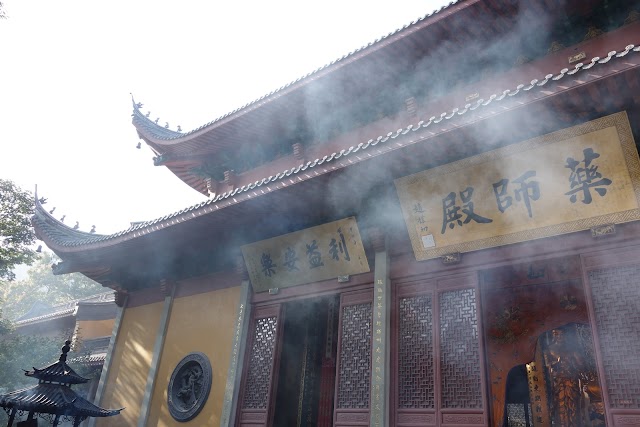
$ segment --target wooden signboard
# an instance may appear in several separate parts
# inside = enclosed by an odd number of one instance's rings
[[[626,113],[621,112],[586,123],[398,179],[395,182],[414,251],[417,260],[425,260],[456,252],[465,252],[582,230],[605,224],[626,222],[640,219],[640,163]]]
[[[355,218],[351,217],[270,239],[246,245],[241,248],[253,287],[256,293],[274,288],[282,288],[334,278],[343,275],[349,275],[369,272],[370,270]]]

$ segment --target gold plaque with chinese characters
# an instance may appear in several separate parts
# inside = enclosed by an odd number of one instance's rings
[[[344,219],[247,245],[241,247],[253,288],[257,293],[274,288],[283,288],[335,278],[342,276],[369,272],[370,270],[355,218],[350,217]]]
[[[449,253],[471,251],[588,229],[600,225],[627,222],[640,219],[640,163],[626,112],[621,112],[586,123],[398,179],[395,182],[416,259],[423,260],[439,257]]]

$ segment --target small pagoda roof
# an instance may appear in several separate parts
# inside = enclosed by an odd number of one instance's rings
[[[66,363],[67,355],[70,349],[71,341],[66,341],[64,346],[62,348],[62,353],[58,361],[48,366],[39,369],[34,367],[32,371],[25,371],[25,376],[33,377],[43,382],[54,382],[67,385],[72,384],[79,384],[88,382],[90,380],[79,375]]]
[[[93,404],[75,393],[72,389],[67,386],[55,384],[42,383],[31,387],[11,392],[0,396],[0,407],[9,408],[14,408],[25,411],[58,415],[89,417],[105,417],[119,414],[125,408],[119,409],[104,409]]]
[[[61,416],[75,417],[77,426],[78,421],[88,417],[105,417],[119,414],[124,409],[104,409],[93,404],[77,394],[71,389],[70,384],[86,383],[88,379],[81,377],[66,364],[67,354],[70,350],[70,341],[66,341],[58,362],[41,369],[34,368],[33,371],[26,371],[25,375],[36,378],[41,381],[37,385],[0,395],[0,406],[6,409],[24,411],[31,413],[50,414]],[[11,425],[13,414],[8,425]]]

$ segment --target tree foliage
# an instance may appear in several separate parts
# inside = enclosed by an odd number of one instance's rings
[[[36,259],[34,263],[27,272],[27,277],[23,279],[14,281],[6,284],[3,297],[5,303],[4,314],[6,318],[14,319],[24,314],[37,302],[45,302],[51,305],[61,304],[104,292],[105,290],[100,284],[78,273],[59,275],[53,275],[51,265],[60,261],[56,256],[48,252],[42,252]]]
[[[29,247],[35,243],[35,235],[30,220],[34,210],[34,199],[30,192],[22,190],[9,180],[0,179],[0,280],[12,280],[15,276],[12,270],[16,266],[22,264],[30,264],[35,256],[35,252]]]
[[[12,335],[1,337],[0,346],[0,389],[3,393],[23,387],[37,384],[37,380],[25,377],[24,370],[30,369],[34,366],[40,368],[54,362],[60,356],[60,349],[64,341],[64,337],[48,337],[29,335],[12,334]]]

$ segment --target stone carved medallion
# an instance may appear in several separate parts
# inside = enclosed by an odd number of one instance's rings
[[[211,365],[207,356],[200,352],[193,352],[184,357],[177,365],[172,374],[170,380],[168,387],[168,403],[169,411],[173,418],[180,422],[185,422],[190,420],[197,416],[202,409],[208,397],[210,391],[212,380],[212,372]]]

